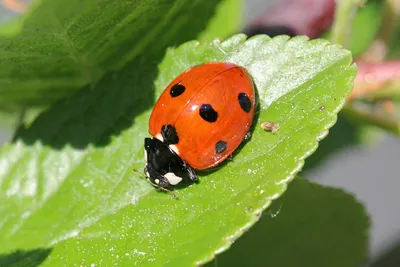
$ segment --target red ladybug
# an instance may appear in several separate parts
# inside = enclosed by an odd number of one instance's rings
[[[159,188],[171,187],[181,182],[194,182],[198,180],[194,169],[203,170],[215,166],[225,160],[238,147],[249,131],[254,116],[255,106],[255,93],[252,80],[249,74],[244,68],[230,63],[215,62],[196,66],[187,70],[172,81],[160,96],[152,112],[149,123],[149,131],[153,138],[145,138],[146,165],[144,170],[147,177],[153,185]]]

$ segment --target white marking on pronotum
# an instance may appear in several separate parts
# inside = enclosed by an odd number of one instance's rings
[[[172,149],[177,155],[181,154],[179,152],[179,150],[176,145],[169,145],[170,149]]]
[[[144,162],[147,163],[147,152],[145,148],[144,151]]]
[[[156,136],[156,140],[157,139],[161,141],[162,142],[163,142],[163,138],[161,133],[157,133],[159,134],[156,134],[155,138]]]
[[[183,179],[180,177],[175,175],[174,173],[170,172],[164,175],[165,177],[171,185],[175,185],[182,181]]]
[[[156,184],[159,184],[159,179],[156,179],[154,180]]]

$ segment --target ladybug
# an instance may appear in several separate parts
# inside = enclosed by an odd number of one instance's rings
[[[249,131],[254,115],[256,102],[254,86],[250,74],[242,67],[231,63],[211,62],[190,68],[173,80],[162,93],[155,105],[149,121],[149,132],[153,137],[144,139],[146,165],[144,171],[146,176],[154,186],[160,189],[170,188],[182,182],[195,182],[199,180],[194,170],[204,170],[216,166],[230,156],[235,149],[239,146]]]

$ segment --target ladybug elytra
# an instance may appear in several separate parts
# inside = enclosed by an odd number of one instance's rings
[[[249,131],[254,115],[256,102],[254,88],[252,80],[246,69],[232,63],[212,62],[190,68],[173,80],[162,93],[155,105],[149,121],[149,131],[153,138],[145,138],[146,165],[144,170],[147,177],[153,185],[162,189],[176,185],[181,182],[194,182],[198,180],[195,170],[204,170],[217,165],[229,157],[241,143]]]

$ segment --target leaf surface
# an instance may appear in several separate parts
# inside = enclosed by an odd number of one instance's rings
[[[75,92],[85,86],[90,85],[94,88],[96,83],[109,71],[116,71],[137,57],[147,49],[151,47],[157,38],[157,49],[165,48],[166,40],[168,45],[176,45],[195,38],[199,28],[203,29],[214,12],[219,1],[215,0],[207,1],[167,0],[107,1],[91,0],[41,0],[32,5],[30,10],[25,15],[18,19],[18,23],[24,25],[13,35],[0,36],[0,105],[6,106],[45,105],[63,97],[70,96]],[[194,13],[198,19],[192,20]],[[178,31],[180,36],[174,39]]]
[[[349,52],[324,40],[309,41],[304,37],[289,38],[282,36],[271,39],[266,36],[257,36],[247,40],[244,35],[236,35],[224,41],[189,42],[167,52],[157,71],[152,64],[142,65],[147,56],[138,58],[121,71],[106,76],[97,84],[97,88],[84,90],[40,115],[30,127],[19,132],[15,142],[0,149],[0,237],[0,253],[52,247],[52,251],[42,265],[49,266],[62,262],[66,266],[99,264],[103,265],[174,266],[190,266],[210,261],[215,254],[227,249],[231,244],[257,221],[260,213],[285,191],[288,183],[301,168],[305,158],[311,154],[336,120],[338,113],[351,89],[356,70]],[[177,190],[178,199],[156,191],[142,178],[132,171],[132,167],[141,170],[143,166],[143,139],[147,134],[148,120],[153,102],[172,79],[187,68],[208,61],[228,61],[244,66],[252,75],[259,94],[259,109],[253,125],[252,138],[235,153],[233,160],[213,170],[199,173],[201,183]],[[279,124],[280,128],[277,133],[265,132],[259,125],[267,120]]]
[[[230,250],[217,257],[216,261],[219,267],[238,266],[284,266],[333,267],[339,266],[346,267],[361,266],[368,257],[369,233],[370,222],[365,208],[350,194],[340,189],[319,185],[298,177],[294,181],[289,185],[288,190],[282,198],[274,201],[269,209],[263,213],[258,223],[232,246]],[[213,267],[215,262],[211,262],[204,267]]]

